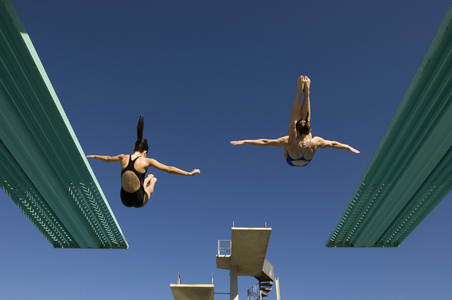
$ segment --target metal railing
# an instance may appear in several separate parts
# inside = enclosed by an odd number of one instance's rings
[[[272,264],[266,259],[264,261],[263,268],[263,272],[269,276],[273,281],[274,278],[274,268]]]
[[[260,294],[260,288],[258,283],[247,290],[247,300],[259,300],[261,299]]]
[[[231,247],[232,241],[230,240],[218,240],[218,256],[222,256],[231,255]]]

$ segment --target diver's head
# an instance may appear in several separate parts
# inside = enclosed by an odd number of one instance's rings
[[[298,120],[296,124],[296,129],[299,135],[300,134],[301,136],[305,136],[307,135],[311,132],[311,128],[310,123],[305,120]]]
[[[308,135],[311,131],[311,126],[308,118],[309,116],[309,112],[308,112],[305,119],[300,119],[296,124],[296,129],[299,135],[304,136]]]
[[[134,152],[138,152],[142,153],[146,151],[147,153],[148,149],[148,145],[147,140],[142,138],[141,140],[137,140],[135,144]]]

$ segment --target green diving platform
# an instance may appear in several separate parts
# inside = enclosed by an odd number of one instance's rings
[[[24,28],[11,1],[7,0],[0,0],[0,186],[55,248],[84,248],[97,249],[102,248],[111,249],[115,248],[124,249],[128,248],[128,244],[87,160],[29,37]]]
[[[407,237],[441,201],[450,192],[452,185],[452,33],[450,28],[452,19],[452,5],[441,24],[394,116],[387,130],[336,226],[326,243],[326,247],[398,247]]]

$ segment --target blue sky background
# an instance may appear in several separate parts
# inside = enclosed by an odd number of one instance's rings
[[[163,163],[187,170],[201,169],[201,176],[183,177],[150,170],[158,179],[154,195],[144,209],[123,208],[119,198],[120,166],[91,160],[91,165],[130,246],[130,250],[55,250],[9,198],[0,190],[0,299],[173,299],[169,285],[175,282],[180,271],[183,283],[209,283],[213,271],[216,292],[229,292],[229,271],[216,269],[217,239],[230,239],[232,223],[240,227],[263,227],[265,222],[273,229],[267,255],[280,279],[281,299],[449,299],[452,278],[451,195],[447,197],[397,249],[329,249],[324,246],[369,162],[450,5],[450,1],[301,1],[97,1],[15,0],[16,8],[28,32],[85,153],[113,155],[132,152],[138,115],[143,115],[151,156]],[[229,140],[261,137],[276,138],[286,134],[297,87],[296,80],[301,74],[311,77],[312,134],[350,144],[362,152],[358,155],[330,149],[319,151],[307,168],[294,168],[284,162],[281,148],[231,147]],[[246,299],[246,290],[257,282],[254,278],[239,277],[240,299]],[[216,300],[229,299],[229,295],[216,295]],[[267,300],[277,299],[273,290]]]

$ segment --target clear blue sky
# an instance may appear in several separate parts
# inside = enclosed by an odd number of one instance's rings
[[[229,271],[216,269],[215,260],[218,239],[229,239],[233,220],[238,227],[262,227],[264,223],[273,228],[267,255],[281,281],[281,299],[450,299],[452,230],[452,198],[449,194],[418,228],[396,249],[327,249],[324,245],[352,194],[397,108],[450,4],[450,0],[398,1],[276,1],[97,1],[15,0],[16,8],[30,36],[85,153],[114,155],[131,152],[135,139],[135,127],[139,114],[143,115],[151,156],[164,163],[188,170],[201,168],[201,175],[193,177],[177,176],[155,171],[158,182],[150,202],[144,209],[127,209],[119,202],[120,166],[91,160],[91,165],[130,246],[130,250],[55,250],[7,196],[0,190],[0,299],[173,299],[169,285],[175,282],[179,271],[184,283],[209,283],[213,271],[216,292],[227,292],[229,288]],[[229,140],[249,138],[277,138],[287,133],[290,111],[296,92],[296,78],[303,74],[311,77],[312,134],[350,144],[362,152],[358,155],[336,150],[320,150],[307,168],[291,168],[283,160],[282,148],[231,147]],[[256,283],[256,279],[239,277],[240,299],[246,299],[246,290]],[[217,295],[216,300],[229,299],[227,295]],[[277,299],[272,291],[267,300]]]

